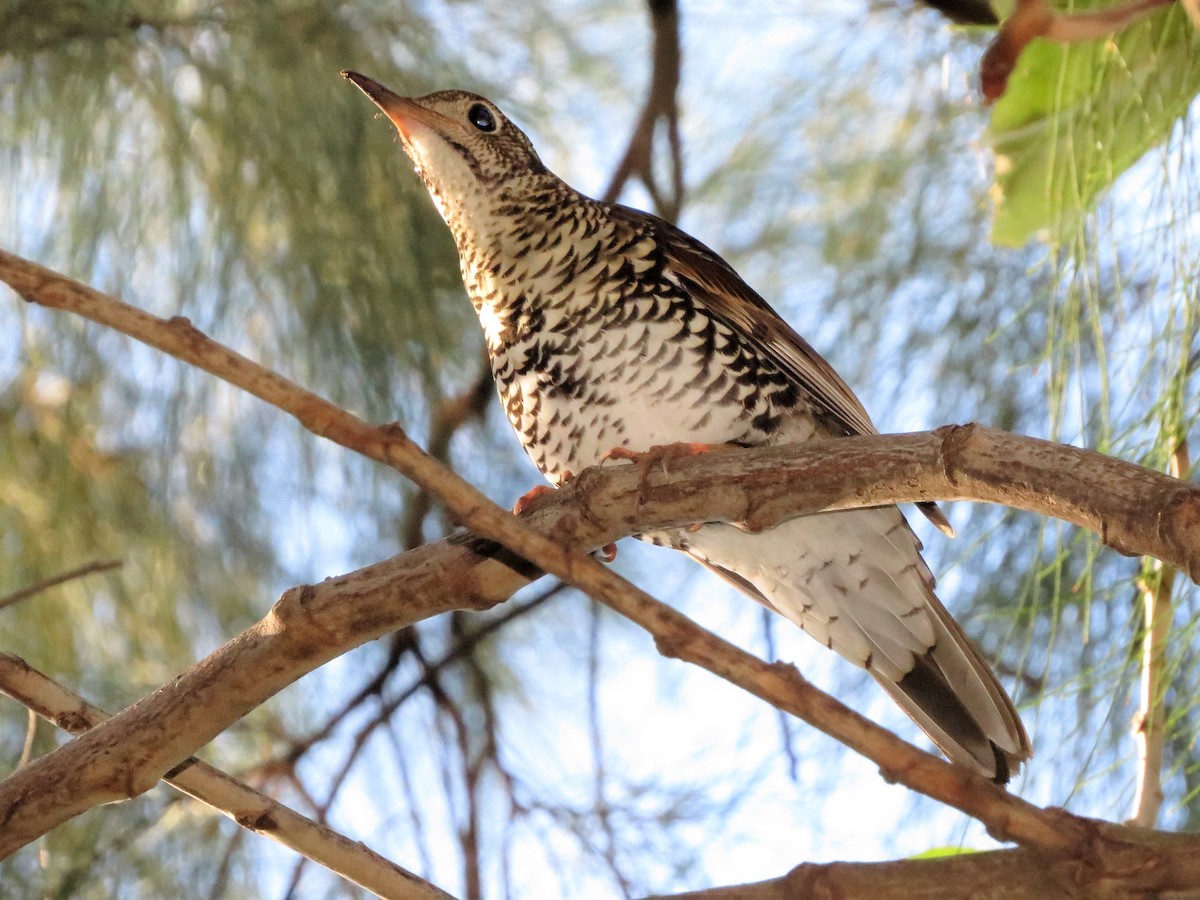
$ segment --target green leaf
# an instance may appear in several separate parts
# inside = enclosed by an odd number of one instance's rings
[[[1069,233],[1106,188],[1155,144],[1165,139],[1200,89],[1200,40],[1183,11],[1176,6],[1127,28],[1112,39],[1065,46],[1038,39],[1025,49],[1009,82],[1008,89],[992,110],[991,134],[996,154],[996,212],[991,239],[997,244],[1020,245],[1036,232],[1053,243]]]
[[[963,855],[973,854],[979,852],[978,850],[971,848],[959,846],[942,846],[940,847],[934,847],[908,858],[913,860],[942,858]]]

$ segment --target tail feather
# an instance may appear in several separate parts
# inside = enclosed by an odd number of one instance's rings
[[[1003,784],[1031,753],[1029,741],[1015,708],[984,659],[933,593],[933,578],[919,552],[920,545],[897,507],[883,507],[817,515],[791,520],[762,533],[751,534],[725,524],[708,524],[693,532],[680,531],[646,536],[689,553],[753,598],[791,619],[809,634],[870,673],[949,758]]]

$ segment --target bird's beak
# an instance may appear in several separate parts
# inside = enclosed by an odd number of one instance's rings
[[[408,98],[398,95],[377,81],[354,71],[344,70],[340,74],[361,89],[383,112],[405,138],[411,137],[412,125],[418,124],[437,129],[437,119],[443,118],[438,114],[426,109]]]

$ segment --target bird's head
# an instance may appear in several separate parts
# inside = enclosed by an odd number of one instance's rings
[[[395,125],[403,146],[445,220],[457,234],[460,227],[472,227],[477,220],[490,214],[498,204],[519,199],[547,180],[558,181],[542,163],[528,138],[490,101],[478,95],[460,90],[441,91],[414,98],[399,96],[370,77],[344,70],[341,74],[361,89]]]

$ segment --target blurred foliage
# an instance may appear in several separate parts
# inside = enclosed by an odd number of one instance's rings
[[[995,105],[990,126],[996,155],[996,216],[991,235],[998,244],[1020,245],[1037,232],[1053,241],[1069,235],[1101,192],[1155,145],[1165,141],[1200,89],[1200,35],[1177,3],[1118,33],[1112,39],[1065,45],[1037,39],[1022,54],[1003,97]],[[1076,9],[1108,5],[1107,0],[1076,4]]]
[[[641,105],[650,42],[644,8],[587,1],[519,4],[347,0],[10,0],[0,6],[0,243],[163,315],[184,314],[212,335],[361,414],[402,422],[503,503],[526,491],[535,476],[494,408],[439,436],[438,411],[477,381],[480,342],[448,235],[384,122],[336,73],[354,67],[404,92],[463,85],[490,94],[527,127],[549,165],[585,191],[602,187]],[[981,40],[914,6],[804,4],[746,9],[684,5],[682,105],[688,191],[681,224],[724,254],[848,377],[885,431],[971,420],[1084,444],[1160,468],[1181,435],[1197,446],[1197,168],[1182,97],[1195,66],[1171,66],[1179,26],[1167,16],[1110,45],[1071,48],[1038,78],[1014,79],[1007,156],[1044,174],[1006,181],[1006,204],[1048,236],[1050,248],[998,249],[988,244],[990,174],[978,146],[987,120],[971,89]],[[805,858],[838,853],[839,810],[858,810],[870,771],[719,683],[656,658],[647,641],[567,593],[477,616],[447,617],[328,665],[226,733],[204,753],[458,893],[477,873],[488,896],[583,896],[672,890],[773,876]],[[390,473],[321,444],[261,405],[110,332],[0,297],[0,451],[0,595],[96,559],[121,559],[122,569],[69,583],[0,613],[0,643],[106,707],[129,703],[261,616],[280,589],[367,563],[450,527]],[[1069,529],[1001,509],[953,507],[959,542],[929,541],[943,596],[1015,689],[1039,753],[1018,789],[1029,798],[1119,819],[1128,814],[1134,750],[1128,735],[1141,617],[1134,583],[1142,568]],[[270,896],[356,893],[160,788],[135,803],[93,811],[0,866],[6,896]],[[1200,828],[1195,586],[1179,583],[1172,674],[1167,824]],[[624,547],[617,564],[721,633],[765,653],[758,611],[675,560]],[[906,854],[964,839],[961,818],[918,804],[919,832],[893,827],[909,796],[878,785],[881,834],[865,837],[858,816],[846,828],[863,855]],[[778,653],[903,730],[901,717],[804,636],[777,628]],[[0,705],[0,760],[16,763],[26,729],[24,710]],[[62,740],[39,728],[37,753]]]

